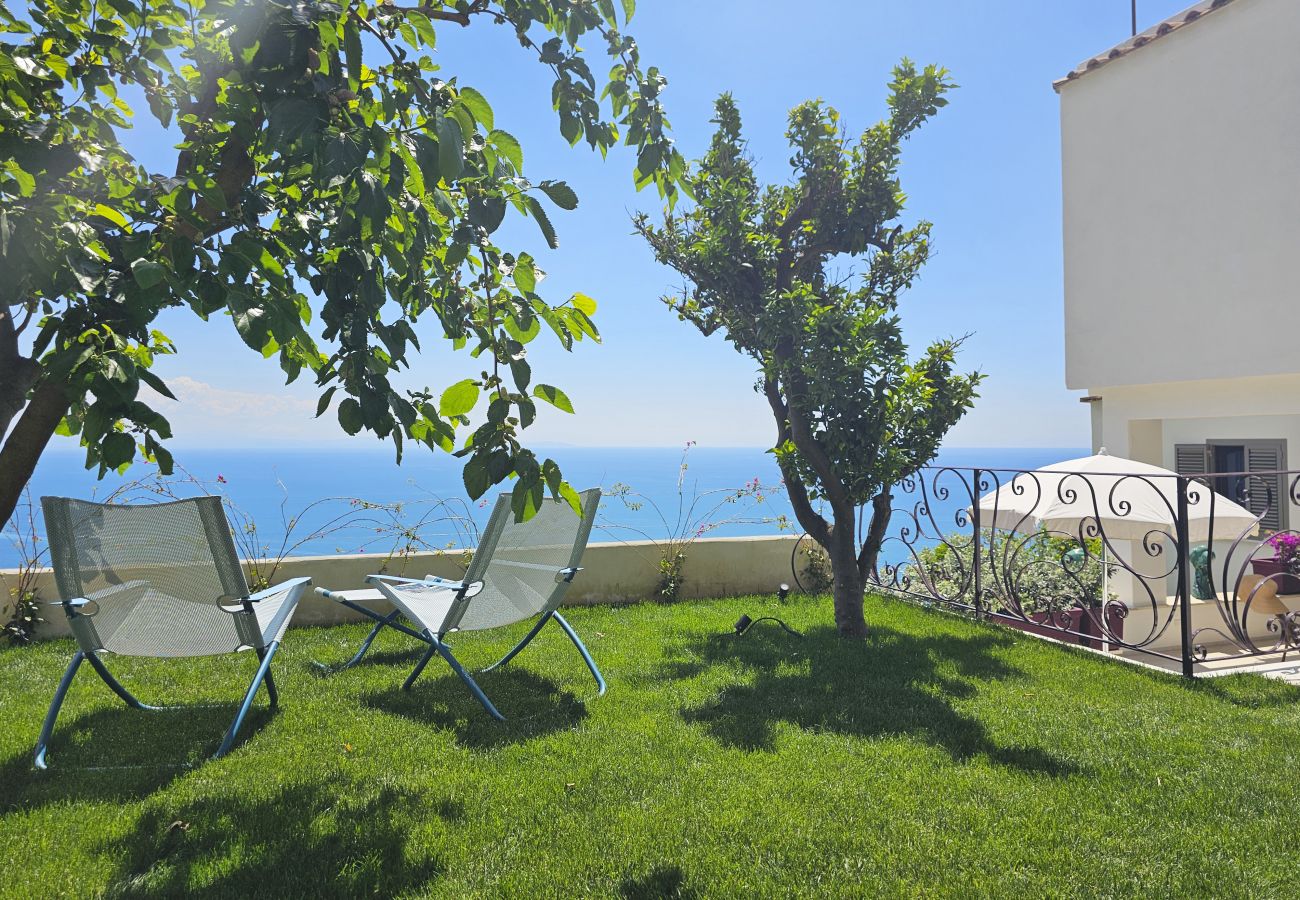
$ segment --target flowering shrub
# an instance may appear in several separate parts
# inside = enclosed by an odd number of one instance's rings
[[[648,507],[658,518],[666,537],[659,538],[636,526],[602,519],[599,527],[607,531],[628,532],[651,543],[658,553],[657,565],[659,576],[654,599],[669,603],[678,599],[685,581],[684,569],[690,548],[694,541],[723,526],[735,524],[771,523],[782,529],[788,527],[784,516],[767,517],[750,515],[756,506],[765,502],[771,492],[756,476],[738,489],[722,489],[700,492],[694,484],[688,488],[689,453],[696,444],[693,440],[684,444],[676,484],[677,502],[676,513],[672,518],[652,499],[635,491],[627,483],[615,483],[607,494],[621,501],[625,509],[636,512]],[[728,507],[734,507],[728,515],[723,512]]]
[[[43,620],[40,616],[40,600],[36,585],[37,576],[48,553],[48,549],[37,529],[35,509],[29,490],[24,490],[23,498],[4,533],[18,553],[20,563],[15,572],[8,578],[0,576],[0,643],[27,644],[32,641],[36,627]]]
[[[1286,568],[1289,573],[1300,574],[1300,536],[1292,532],[1279,532],[1268,539],[1268,545],[1273,548],[1275,560]]]

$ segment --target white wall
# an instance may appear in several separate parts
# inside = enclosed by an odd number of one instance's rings
[[[1295,0],[1237,0],[1230,5],[1061,86],[1065,272],[1066,375],[1067,387],[1103,393],[1106,386],[1297,372],[1297,344],[1292,326],[1300,293],[1295,263],[1300,246],[1300,3]]]
[[[774,595],[782,582],[793,586],[792,561],[800,566],[800,578],[808,585],[807,556],[794,554],[797,538],[787,535],[743,538],[706,538],[695,541],[688,551],[682,600],[753,594]],[[658,578],[658,550],[651,541],[589,543],[582,561],[583,571],[576,577],[566,598],[567,605],[588,605],[653,599]],[[310,576],[315,586],[336,590],[364,589],[364,576],[387,569],[387,573],[419,577],[431,574],[456,579],[463,571],[459,553],[417,553],[406,559],[390,561],[386,554],[346,554],[287,558],[271,580],[277,583],[293,577]],[[312,592],[304,596],[293,618],[294,625],[328,625],[360,620],[361,616]],[[44,623],[37,631],[42,639],[68,635],[67,619],[59,606],[46,606]],[[43,570],[34,586],[44,600],[59,599],[50,570]],[[6,597],[16,578],[14,570],[0,570],[0,589]],[[386,603],[375,603],[376,608],[387,609]]]
[[[1276,376],[1190,381],[1111,387],[1100,390],[1101,400],[1094,404],[1094,411],[1100,410],[1094,425],[1094,446],[1104,447],[1112,454],[1172,468],[1174,444],[1199,442],[1217,438],[1282,438],[1287,440],[1291,468],[1300,468],[1300,375]],[[1300,181],[1300,161],[1298,157],[1296,178]]]

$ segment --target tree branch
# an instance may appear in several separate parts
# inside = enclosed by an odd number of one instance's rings
[[[892,496],[886,488],[872,500],[872,518],[857,561],[859,574],[864,582],[875,572],[878,555],[892,514],[891,506]]]
[[[829,523],[813,509],[806,487],[794,466],[778,457],[778,461],[796,519],[808,534],[822,546],[826,546],[830,539],[831,531]],[[774,380],[765,377],[763,387],[777,424],[777,447],[790,440],[787,407]]]

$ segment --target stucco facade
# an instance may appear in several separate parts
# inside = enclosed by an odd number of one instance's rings
[[[1093,405],[1093,443],[1116,454],[1175,468],[1177,446],[1228,440],[1268,440],[1282,447],[1281,468],[1300,468],[1300,361],[1293,322],[1300,297],[1296,268],[1300,243],[1300,23],[1300,3],[1295,0],[1235,0],[1202,4],[1097,60],[1057,84],[1062,112],[1066,381],[1069,388],[1086,390]]]

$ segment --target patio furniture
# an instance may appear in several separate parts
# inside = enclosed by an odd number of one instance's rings
[[[516,523],[509,494],[500,495],[462,581],[452,581],[431,576],[419,580],[378,574],[365,578],[374,590],[335,591],[317,587],[316,592],[374,620],[376,624],[353,657],[340,668],[348,668],[359,663],[382,628],[392,628],[430,645],[402,686],[409,690],[435,653],[443,657],[488,712],[499,721],[505,719],[452,653],[444,637],[453,632],[493,629],[540,616],[526,636],[500,660],[482,671],[490,671],[506,664],[528,645],[550,620],[559,625],[577,649],[597,683],[599,696],[605,693],[606,682],[580,638],[557,610],[579,568],[599,503],[600,489],[591,489],[581,493],[582,516],[578,516],[563,500],[546,499],[532,519]],[[386,615],[364,604],[386,599],[395,607]],[[397,620],[402,616],[418,627],[412,628]]]
[[[46,752],[60,708],[81,662],[88,662],[109,688],[129,706],[142,710],[160,709],[141,703],[108,672],[100,653],[165,658],[223,654],[252,649],[260,662],[255,675],[214,759],[229,751],[261,684],[265,684],[271,708],[279,702],[269,665],[309,578],[295,578],[252,595],[249,591],[219,497],[203,497],[150,505],[101,504],[65,498],[41,498],[56,582],[78,649],[63,676],[46,717],[35,752],[35,766],[46,769]]]

